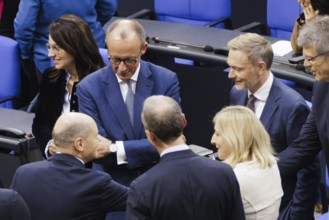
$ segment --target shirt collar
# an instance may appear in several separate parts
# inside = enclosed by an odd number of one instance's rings
[[[266,102],[267,99],[269,95],[270,90],[272,86],[274,78],[272,73],[270,71],[269,76],[263,85],[254,93],[253,94],[257,99],[258,100],[265,102]],[[251,93],[248,89],[248,98]]]
[[[160,157],[164,156],[166,154],[179,151],[191,149],[185,144],[181,144],[183,145],[179,145],[173,146],[168,148],[163,151],[162,152],[160,155]]]

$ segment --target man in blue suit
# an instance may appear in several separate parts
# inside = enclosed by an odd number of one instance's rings
[[[192,152],[185,143],[185,138],[183,134],[183,129],[186,125],[186,121],[177,102],[171,98],[164,96],[151,96],[145,100],[142,115],[142,119],[147,137],[159,153],[161,158],[158,164],[132,182],[129,192],[127,206],[127,220],[137,220],[141,219],[158,220],[193,220],[219,220],[217,219],[241,220],[245,219],[240,192],[239,185],[232,169],[229,165],[203,157],[199,156]]]
[[[146,34],[143,28],[137,21],[125,19],[117,20],[108,27],[106,41],[110,61],[110,65],[91,74],[79,83],[77,87],[77,92],[79,104],[79,111],[88,114],[96,121],[99,131],[99,133],[112,141],[110,148],[112,153],[107,157],[99,161],[94,161],[94,168],[108,171],[116,181],[128,186],[132,180],[139,176],[156,163],[158,162],[159,157],[155,150],[147,139],[144,130],[141,120],[142,105],[145,99],[150,96],[156,94],[160,94],[172,97],[179,103],[180,102],[179,91],[179,84],[176,74],[166,69],[147,62],[141,61],[141,57],[147,50]]]
[[[124,186],[116,182],[106,173],[86,168],[85,164],[90,161],[99,157],[106,155],[109,151],[108,147],[109,141],[99,135],[96,123],[94,122],[92,118],[84,114],[71,112],[61,115],[55,124],[53,131],[53,142],[56,146],[56,154],[46,160],[28,164],[19,167],[14,176],[11,187],[19,193],[28,205],[33,220],[43,220],[76,219],[93,220],[104,219],[107,212],[114,211],[122,211],[126,209],[126,202],[128,189]]]
[[[295,91],[284,84],[279,80],[274,77],[270,70],[273,59],[273,52],[270,43],[257,34],[247,33],[239,36],[233,39],[227,44],[230,49],[227,62],[231,69],[228,77],[233,80],[235,84],[231,91],[231,103],[235,105],[247,105],[249,95],[256,97],[252,107],[258,117],[270,135],[272,146],[278,154],[282,151],[298,137],[300,130],[308,115],[309,110],[303,97]],[[282,184],[284,192],[280,208],[280,215],[279,219],[312,219],[314,214],[314,206],[316,202],[318,189],[320,180],[319,162],[316,157],[308,167],[298,173],[296,172],[288,178],[282,178]]]

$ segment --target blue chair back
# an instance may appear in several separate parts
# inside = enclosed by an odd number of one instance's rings
[[[0,94],[0,100],[9,97],[14,97],[18,98],[20,94],[21,86],[20,69],[19,54],[18,45],[16,41],[12,39],[2,36],[0,36]],[[9,108],[14,108],[13,103],[11,99],[3,103],[0,103],[0,107]]]
[[[218,19],[227,18],[231,16],[231,0],[155,0],[155,12],[158,18],[158,20],[162,21],[178,23],[197,25],[204,25]],[[220,27],[224,28],[224,24],[219,24],[221,25],[215,27]]]
[[[298,17],[302,12],[302,10],[297,0],[268,0],[267,3],[267,22],[269,29],[270,27],[271,36],[277,38],[285,39],[286,40],[290,40],[293,29],[295,22]]]

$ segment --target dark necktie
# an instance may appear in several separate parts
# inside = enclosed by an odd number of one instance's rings
[[[132,89],[132,85],[131,84],[132,80],[128,80],[126,81],[128,88],[128,89],[126,97],[126,105],[128,112],[131,125],[133,128],[134,120],[134,93]]]
[[[250,94],[248,99],[247,106],[247,107],[253,111],[254,113],[255,111],[255,101],[258,99],[252,94]]]

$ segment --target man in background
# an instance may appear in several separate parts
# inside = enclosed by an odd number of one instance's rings
[[[221,219],[240,220],[245,219],[240,192],[239,185],[231,167],[224,163],[199,156],[192,152],[186,144],[182,129],[186,126],[186,121],[177,102],[170,97],[162,96],[151,96],[145,100],[142,115],[142,119],[147,137],[150,142],[161,156],[160,162],[151,169],[135,180],[131,185],[128,198],[127,213],[126,220],[144,219],[165,220],[171,219],[216,220]]]
[[[70,112],[60,116],[55,125],[53,131],[53,142],[56,147],[57,152],[47,160],[27,164],[19,167],[14,176],[11,187],[21,195],[28,205],[33,220],[86,219],[94,220],[99,219],[104,219],[107,212],[114,211],[121,211],[126,210],[127,188],[117,183],[111,178],[109,174],[86,168],[85,163],[105,155],[109,153],[108,147],[110,142],[98,134],[98,130],[96,124],[91,117],[81,113],[76,113]]]

